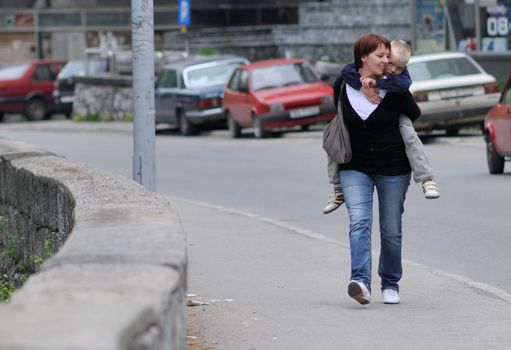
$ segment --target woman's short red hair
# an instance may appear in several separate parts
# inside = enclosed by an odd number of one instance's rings
[[[389,49],[390,52],[391,46],[390,41],[382,35],[371,33],[360,36],[355,42],[354,45],[354,62],[357,69],[360,69],[362,66],[362,57],[368,55],[377,49],[381,45],[383,45]]]

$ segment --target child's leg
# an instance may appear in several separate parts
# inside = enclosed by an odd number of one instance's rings
[[[341,206],[344,202],[344,196],[343,198],[340,182],[339,172],[338,169],[338,165],[331,157],[327,155],[328,159],[327,168],[329,180],[333,187],[333,191],[329,198],[328,202],[323,211],[324,214],[327,214],[335,210]]]
[[[329,183],[335,186],[338,185],[339,190],[340,188],[340,179],[339,174],[338,165],[328,154],[327,156],[327,171],[328,173]]]
[[[414,181],[418,183],[433,179],[434,177],[430,163],[424,151],[424,147],[415,130],[411,121],[408,117],[402,115],[399,119],[400,132],[404,142],[406,153],[412,169]]]

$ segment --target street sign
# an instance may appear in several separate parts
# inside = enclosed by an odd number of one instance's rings
[[[190,26],[191,20],[191,0],[178,0],[178,25],[185,26]]]

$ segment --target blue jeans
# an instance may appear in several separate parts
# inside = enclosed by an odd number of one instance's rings
[[[376,186],[379,205],[379,218],[381,246],[378,273],[381,279],[381,288],[399,290],[398,283],[402,275],[401,251],[402,241],[402,215],[404,211],[404,204],[406,193],[410,183],[411,174],[393,176],[369,175],[353,170],[343,170],[339,172],[345,201],[350,219],[350,229],[349,233],[351,257],[351,279],[365,283],[370,291],[371,279],[371,238],[373,193]]]

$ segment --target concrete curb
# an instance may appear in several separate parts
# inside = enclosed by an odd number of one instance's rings
[[[22,289],[16,293],[8,304],[0,305],[0,349],[185,349],[185,299],[187,258],[185,236],[179,218],[166,199],[123,177],[97,171],[23,143],[0,140],[0,213],[9,214],[11,222],[19,222],[22,216],[24,224],[21,232],[30,232],[33,249],[38,250],[50,234],[57,235],[59,244],[65,243],[52,258],[43,264],[41,271],[31,276]]]

